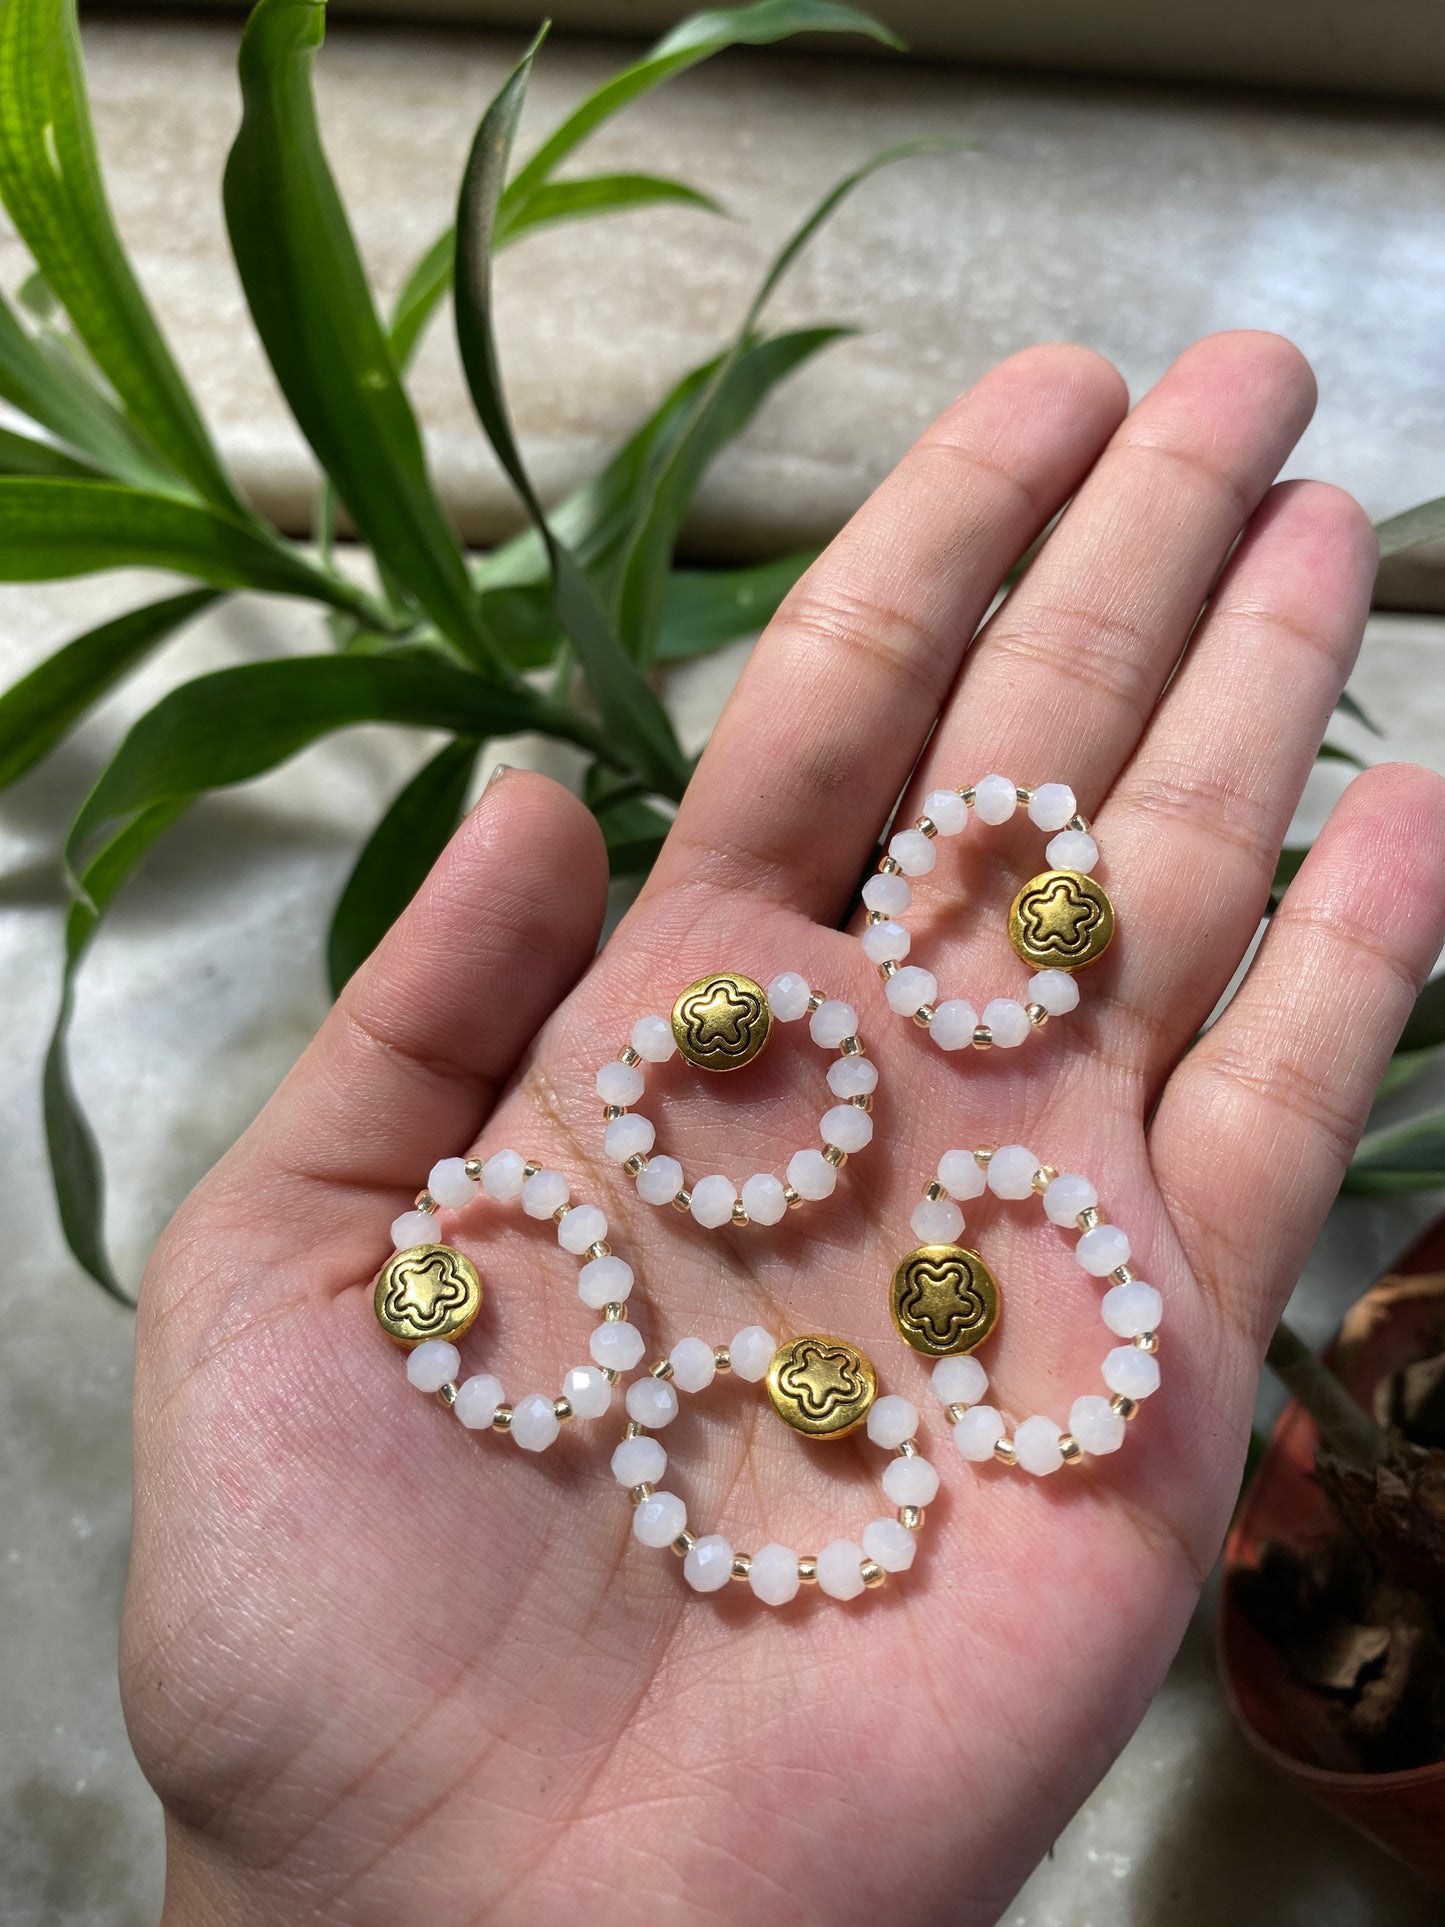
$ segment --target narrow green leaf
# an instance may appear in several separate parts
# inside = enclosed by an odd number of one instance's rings
[[[1397,1047],[1384,1072],[1375,1094],[1375,1103],[1394,1097],[1409,1086],[1427,1069],[1437,1061],[1437,1048],[1406,1050]]]
[[[81,59],[75,0],[5,0],[0,9],[0,195],[34,260],[145,441],[207,500],[239,516],[245,514],[125,256],[106,198],[94,141]]]
[[[1382,560],[1445,536],[1445,495],[1418,505],[1375,524]]]
[[[1280,852],[1272,885],[1272,894],[1276,899],[1283,894],[1298,873],[1309,851],[1307,846],[1286,846]]]
[[[455,228],[449,226],[431,245],[413,267],[395,301],[389,328],[389,337],[398,366],[404,370],[409,365],[422,332],[452,285],[455,259]]]
[[[494,252],[538,227],[617,213],[660,204],[679,204],[720,215],[725,211],[714,198],[680,181],[664,177],[620,173],[542,184],[516,206],[516,210],[494,240]]]
[[[810,547],[761,564],[736,569],[674,570],[666,580],[658,653],[660,661],[680,660],[704,654],[742,636],[758,633],[772,618],[782,601],[821,551]]]
[[[1441,1107],[1401,1124],[1372,1132],[1364,1136],[1346,1175],[1342,1189],[1353,1195],[1389,1195],[1445,1187],[1445,1107]]]
[[[553,534],[521,460],[508,417],[498,369],[492,323],[491,282],[491,239],[502,183],[538,40],[516,67],[483,116],[468,159],[458,204],[455,314],[459,347],[473,401],[486,433],[546,545],[553,578],[558,616],[572,643],[613,746],[662,793],[679,797],[687,779],[687,766],[657,696],[608,631],[599,603],[579,564]]]
[[[1364,727],[1377,737],[1383,736],[1383,732],[1367,713],[1357,699],[1346,689],[1341,692],[1337,700],[1336,708]]]
[[[1353,752],[1324,741],[1316,752],[1317,760],[1340,762],[1362,771],[1368,767],[1364,760]]]
[[[0,427],[0,476],[59,477],[94,480],[100,479],[97,470],[53,445]]]
[[[409,904],[460,821],[480,745],[474,740],[457,739],[445,745],[407,784],[386,811],[361,852],[339,900],[329,932],[327,958],[331,991],[334,997],[370,954]]]
[[[1402,1034],[1397,1050],[1403,1052],[1419,1051],[1445,1042],[1445,974],[1427,981],[1418,997]]]
[[[134,610],[79,636],[28,673],[0,698],[0,787],[8,786],[47,755],[87,710],[177,629],[216,601],[215,591],[199,589]]]
[[[325,10],[314,0],[261,0],[247,20],[239,56],[244,116],[225,169],[224,199],[232,247],[252,314],[278,381],[303,432],[379,561],[401,579],[456,647],[480,667],[502,668],[476,608],[462,551],[430,485],[420,433],[371,293],[319,135],[312,84],[315,57],[325,35]]]

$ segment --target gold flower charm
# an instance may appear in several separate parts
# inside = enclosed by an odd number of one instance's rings
[[[424,1244],[395,1253],[382,1270],[376,1282],[373,1303],[375,1315],[384,1332],[407,1350],[429,1339],[457,1339],[469,1329],[478,1314],[482,1299],[482,1282],[476,1269],[462,1253],[442,1244]]]
[[[925,1245],[908,1254],[894,1272],[889,1305],[896,1328],[906,1343],[932,1358],[973,1351],[995,1328],[1001,1308],[997,1282],[978,1253],[951,1245]]]
[[[698,980],[683,991],[674,1004],[670,1023],[683,1059],[699,1068],[722,1073],[748,1065],[767,1046],[773,1018],[763,989],[750,978],[732,973],[719,973]]]
[[[1106,951],[1114,935],[1115,921],[1112,903],[1103,888],[1089,876],[1069,870],[1049,870],[1029,879],[1015,898],[1009,914],[1009,938],[1018,956],[1036,969],[1076,970],[1096,960]]]
[[[874,1366],[860,1350],[835,1337],[805,1334],[782,1344],[774,1355],[767,1374],[767,1390],[775,1411],[794,1429],[810,1437],[841,1437],[857,1429],[865,1420],[877,1393]]]

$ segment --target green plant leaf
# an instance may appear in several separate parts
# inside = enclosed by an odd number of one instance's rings
[[[1364,770],[1369,766],[1356,753],[1327,742],[1322,742],[1316,753],[1317,760],[1340,762],[1350,766],[1357,770]]]
[[[1277,899],[1283,894],[1298,873],[1309,851],[1307,846],[1285,846],[1280,852],[1271,889],[1272,896]]]
[[[1344,1180],[1343,1191],[1355,1195],[1389,1195],[1445,1187],[1445,1107],[1440,1107],[1400,1124],[1369,1133],[1362,1140]]]
[[[1445,495],[1403,511],[1376,524],[1375,529],[1379,541],[1381,560],[1445,536]]]
[[[410,271],[394,303],[389,328],[389,337],[398,366],[404,370],[408,366],[423,331],[452,285],[455,256],[455,229],[449,226],[430,246]]]
[[[1428,981],[1420,992],[1396,1050],[1403,1052],[1420,1051],[1445,1042],[1445,974]]]
[[[77,637],[22,678],[0,698],[0,787],[7,787],[48,754],[86,711],[161,643],[218,599],[214,591],[200,589],[134,610]]]
[[[502,667],[480,618],[459,543],[431,488],[419,430],[375,306],[319,135],[312,84],[314,60],[325,34],[325,9],[314,0],[261,0],[247,20],[239,56],[244,116],[225,169],[224,199],[232,248],[255,323],[292,413],[379,561],[401,579],[457,648],[480,667]]]
[[[284,541],[202,505],[110,484],[59,479],[0,478],[0,582],[53,580],[119,567],[144,565],[173,570],[223,588],[253,588],[315,599],[372,619],[376,613],[373,598],[339,578],[314,568]]]
[[[1337,699],[1336,708],[1378,737],[1384,733],[1367,713],[1357,699],[1347,689],[1342,691]]]
[[[689,771],[657,696],[609,632],[595,594],[571,552],[554,536],[520,458],[506,410],[493,336],[491,293],[491,235],[513,138],[538,40],[515,68],[482,117],[468,160],[458,202],[455,317],[460,354],[474,403],[486,433],[545,544],[552,573],[558,617],[572,643],[614,749],[662,793],[680,797]]]
[[[721,216],[724,208],[710,196],[678,180],[641,174],[618,173],[543,184],[518,205],[511,219],[499,229],[494,242],[494,252],[538,227],[617,213],[660,204],[680,204]]]
[[[1437,1050],[1433,1048],[1406,1050],[1397,1047],[1385,1070],[1375,1094],[1375,1103],[1394,1097],[1411,1084],[1437,1060]]]
[[[660,661],[688,659],[709,652],[737,638],[758,632],[771,620],[781,602],[821,551],[809,547],[764,563],[734,569],[674,570],[666,580],[658,653]]]
[[[333,997],[365,961],[415,895],[460,820],[480,746],[476,740],[457,739],[445,745],[403,788],[381,819],[360,854],[336,908],[329,933],[327,959]]]
[[[59,477],[94,480],[101,479],[97,470],[53,445],[0,427],[0,476]]]
[[[208,501],[241,517],[246,512],[223,469],[191,396],[150,312],[115,229],[102,182],[85,88],[74,0],[5,0],[0,9],[0,196],[40,270],[144,440]]]

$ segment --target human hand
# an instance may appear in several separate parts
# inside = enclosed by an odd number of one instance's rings
[[[1309,370],[1278,338],[1237,333],[1193,347],[1129,415],[1118,374],[1082,348],[1034,348],[1003,364],[945,412],[816,565],[753,653],[645,892],[595,962],[606,858],[583,806],[543,778],[514,773],[492,787],[261,1117],[188,1200],[157,1249],[140,1302],[136,1406],[136,1523],[121,1672],[134,1745],[168,1813],[171,1920],[526,1921],[992,1921],[1131,1732],[1172,1656],[1235,1499],[1263,1347],[1337,1187],[1388,1054],[1445,934],[1445,785],[1416,768],[1379,768],[1353,782],[1279,909],[1238,996],[1190,1051],[1256,931],[1285,829],[1362,635],[1375,547],[1359,507],[1318,483],[1270,487],[1313,406]],[[845,1335],[924,1413],[923,1446],[944,1476],[911,1572],[847,1606],[810,1592],[772,1612],[739,1587],[694,1597],[673,1557],[639,1547],[607,1461],[623,1417],[574,1427],[540,1458],[462,1428],[410,1388],[368,1302],[389,1226],[438,1158],[477,1145],[553,1162],[608,1213],[652,1359],[690,1332],[723,1343],[743,1324]],[[1118,1454],[1047,1480],[958,1460],[921,1360],[893,1336],[886,1293],[920,1189],[944,1148],[1020,1140],[1045,1161],[1090,1174],[1163,1300],[1163,1382]],[[844,917],[894,799],[999,769],[1021,783],[1067,780],[1095,824],[1121,936],[1084,981],[1080,1010],[1018,1051],[948,1055],[891,1011]],[[847,1166],[833,1198],[763,1227],[710,1231],[644,1204],[602,1150],[595,1070],[695,975],[730,967],[765,981],[787,968],[854,1004],[880,1076],[874,1145]],[[775,1422],[759,1389],[720,1379],[668,1431],[669,1475],[695,1527],[810,1550],[879,1510],[870,1447],[814,1448]],[[1093,1287],[1038,1212],[983,1199],[969,1211],[1009,1305],[985,1362],[1007,1410],[1065,1413],[1107,1349]],[[823,1106],[817,1053],[794,1027],[740,1078],[656,1072],[646,1108],[689,1174],[780,1169]],[[454,1234],[489,1281],[467,1360],[522,1392],[581,1360],[591,1323],[549,1231],[480,1201]],[[1000,931],[1042,839],[1020,818],[950,842],[911,916],[916,959],[976,1003],[1019,981]],[[1067,501],[1038,558],[964,655],[1000,581]]]

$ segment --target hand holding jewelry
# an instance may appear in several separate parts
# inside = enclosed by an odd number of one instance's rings
[[[954,1427],[954,1444],[965,1459],[981,1462],[991,1458],[1040,1476],[1120,1448],[1127,1422],[1160,1384],[1157,1332],[1162,1308],[1158,1290],[1134,1276],[1127,1234],[1102,1219],[1093,1183],[1079,1174],[1060,1174],[1021,1145],[946,1151],[910,1222],[922,1245],[902,1261],[894,1274],[891,1307],[899,1332],[914,1348],[936,1357],[932,1385]],[[1109,1332],[1127,1341],[1108,1352],[1101,1373],[1108,1396],[1088,1392],[1073,1400],[1066,1429],[1042,1414],[1024,1418],[1010,1436],[1002,1412],[983,1402],[989,1377],[971,1352],[995,1328],[1000,1298],[992,1275],[978,1254],[957,1245],[965,1223],[959,1204],[987,1190],[1008,1201],[1038,1196],[1051,1223],[1079,1231],[1074,1258],[1090,1276],[1111,1281],[1100,1308]]]
[[[850,1004],[814,993],[802,977],[792,972],[775,977],[766,989],[736,973],[715,973],[688,986],[675,1001],[670,1019],[649,1015],[635,1023],[628,1046],[597,1073],[596,1086],[606,1117],[605,1151],[635,1178],[639,1196],[653,1205],[672,1205],[709,1230],[727,1224],[777,1224],[789,1208],[830,1197],[847,1156],[868,1146],[874,1131],[870,1111],[878,1074],[857,1036],[857,1014]],[[835,1100],[820,1120],[821,1147],[804,1147],[789,1160],[784,1178],[759,1171],[739,1185],[723,1174],[706,1175],[689,1186],[677,1159],[654,1151],[656,1130],[650,1120],[630,1109],[644,1092],[644,1064],[664,1064],[677,1052],[696,1069],[730,1072],[751,1063],[769,1043],[774,1023],[793,1023],[807,1016],[812,1041],[839,1054],[826,1079]]]
[[[890,1008],[927,1029],[941,1049],[1016,1047],[1053,1017],[1076,1008],[1080,994],[1071,974],[1102,956],[1114,935],[1114,911],[1108,896],[1090,874],[1100,856],[1086,819],[1077,813],[1074,793],[1066,784],[1048,783],[1031,790],[991,774],[972,787],[933,790],[924,799],[924,812],[912,827],[898,831],[862,895],[869,919],[860,939],[866,956],[880,970]],[[1034,968],[1027,1003],[1004,997],[989,1000],[980,1013],[963,998],[937,1002],[938,979],[926,969],[904,963],[913,941],[901,919],[912,901],[912,881],[934,870],[937,837],[956,835],[966,827],[971,809],[987,825],[1006,822],[1021,803],[1038,829],[1054,833],[1045,851],[1050,868],[1029,880],[1016,895],[1009,914],[1009,938],[1019,957]]]
[[[644,1347],[641,1335],[627,1322],[626,1301],[635,1283],[633,1271],[606,1243],[608,1221],[598,1206],[571,1203],[566,1176],[504,1149],[485,1159],[452,1157],[435,1164],[416,1205],[393,1221],[394,1255],[381,1270],[372,1293],[375,1316],[385,1334],[408,1351],[407,1376],[420,1391],[438,1395],[467,1429],[506,1432],[521,1449],[537,1453],[550,1445],[568,1420],[600,1418],[610,1409],[613,1385],[640,1362]],[[577,1288],[583,1304],[602,1315],[590,1341],[591,1362],[568,1370],[556,1399],[538,1391],[508,1404],[500,1380],[487,1373],[456,1382],[462,1359],[457,1344],[474,1322],[482,1301],[482,1279],[470,1259],[436,1237],[439,1209],[463,1211],[481,1191],[498,1203],[519,1202],[527,1216],[554,1220],[561,1249],[582,1259]]]
[[[765,1329],[750,1325],[737,1333],[729,1346],[712,1347],[699,1337],[686,1337],[627,1389],[628,1427],[612,1458],[612,1471],[633,1502],[633,1535],[646,1546],[671,1547],[683,1560],[684,1577],[696,1592],[716,1592],[732,1581],[746,1583],[759,1600],[776,1607],[790,1603],[802,1585],[816,1583],[828,1596],[847,1601],[912,1566],[925,1508],[938,1491],[938,1473],[919,1453],[916,1437],[918,1414],[912,1403],[898,1396],[877,1397],[875,1369],[865,1355],[841,1339],[817,1334],[802,1335],[779,1346]],[[794,1429],[811,1438],[842,1437],[865,1425],[871,1442],[897,1455],[882,1474],[883,1489],[897,1512],[872,1519],[858,1541],[835,1538],[814,1556],[774,1542],[749,1555],[720,1534],[695,1535],[688,1527],[686,1503],[675,1493],[657,1488],[667,1469],[667,1452],[653,1434],[679,1415],[678,1392],[702,1392],[721,1371],[750,1382],[764,1381],[775,1413]]]

